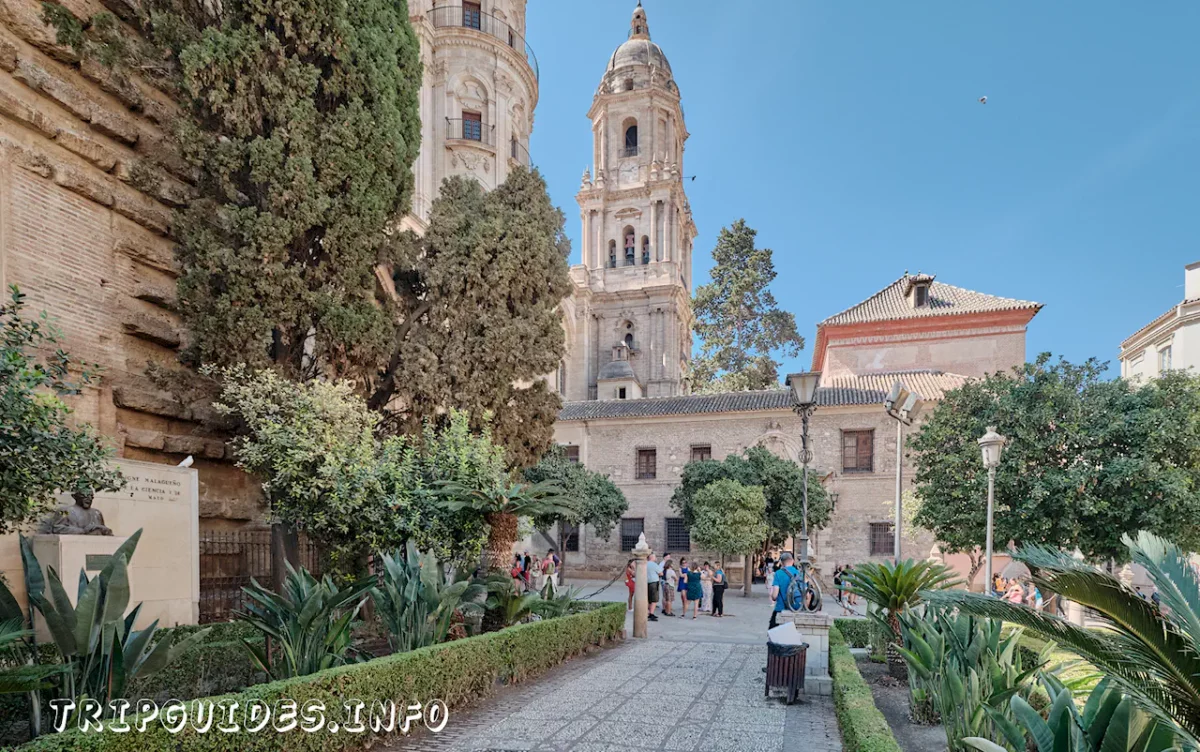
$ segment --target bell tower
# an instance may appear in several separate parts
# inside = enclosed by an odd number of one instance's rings
[[[652,41],[646,12],[639,2],[632,15],[627,40],[612,53],[588,114],[592,124],[592,164],[585,169],[577,197],[582,220],[581,264],[571,269],[576,288],[567,315],[569,357],[563,397],[568,400],[671,396],[688,393],[684,380],[692,344],[692,314],[690,302],[692,245],[696,232],[683,184],[683,152],[687,135],[679,90],[664,52]],[[624,387],[612,387],[611,370],[622,372]],[[631,370],[633,384],[623,377]],[[620,358],[621,365],[608,367]]]

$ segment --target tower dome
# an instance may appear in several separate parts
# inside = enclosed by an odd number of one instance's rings
[[[629,38],[615,50],[608,63],[606,72],[611,72],[624,67],[638,65],[646,65],[663,69],[669,74],[671,70],[668,60],[660,47],[651,40],[645,11],[639,2],[632,15]]]

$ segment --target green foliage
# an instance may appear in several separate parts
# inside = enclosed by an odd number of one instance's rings
[[[914,521],[936,534],[944,552],[970,552],[985,541],[987,477],[976,442],[990,424],[1009,439],[996,475],[995,540],[1081,550],[1087,558],[1124,560],[1128,553],[1120,541],[1122,534],[1145,530],[1161,535],[1192,551],[1200,546],[1200,376],[1173,371],[1140,387],[1123,380],[1103,381],[1104,365],[1093,360],[1077,366],[1044,354],[1010,374],[995,374],[948,393],[909,441],[917,469],[915,480],[922,503]]]
[[[691,503],[692,523],[689,528],[690,537],[702,548],[709,549],[726,556],[743,555],[754,552],[766,540],[769,530],[765,521],[766,503],[762,488],[757,486],[745,486],[735,480],[721,479],[708,484],[693,496]]]
[[[48,680],[62,673],[65,667],[56,665],[12,665],[22,662],[28,652],[28,641],[33,635],[33,631],[25,629],[21,618],[0,620],[0,695],[7,694],[25,693],[52,687]],[[7,586],[0,581],[0,589],[7,591]]]
[[[561,446],[556,445],[543,455],[536,465],[523,471],[525,480],[530,483],[552,482],[562,489],[564,497],[569,501],[575,511],[558,516],[543,516],[534,521],[538,528],[548,528],[557,523],[565,522],[575,526],[590,525],[598,536],[607,540],[618,521],[628,509],[628,503],[623,493],[608,476],[588,470],[582,463],[570,461]]]
[[[830,654],[830,672],[833,682],[833,699],[845,752],[902,752],[887,721],[876,706],[870,688],[863,679],[839,629],[835,626],[829,632]]]
[[[801,529],[803,517],[803,470],[797,463],[778,457],[764,447],[756,446],[748,449],[741,455],[731,455],[722,461],[712,460],[689,462],[683,469],[680,482],[670,500],[671,506],[682,517],[689,530],[695,522],[692,506],[695,495],[710,483],[725,479],[736,481],[744,486],[762,486],[766,504],[766,518],[771,543],[778,544]],[[808,488],[808,518],[810,530],[819,530],[829,523],[832,509],[828,496],[816,473],[810,473]]]
[[[324,703],[327,729],[316,733],[275,733],[266,731],[252,736],[245,734],[200,733],[190,724],[178,734],[168,733],[157,720],[150,723],[145,733],[82,732],[75,730],[39,738],[25,747],[22,752],[129,752],[148,749],[169,749],[175,752],[227,752],[246,749],[250,738],[256,752],[339,752],[347,748],[347,734],[327,731],[332,722],[344,729],[351,721],[344,704],[346,698],[388,698],[399,704],[440,698],[452,712],[491,694],[499,682],[521,681],[537,675],[592,646],[617,638],[625,627],[625,603],[616,603],[565,617],[519,625],[512,628],[359,663],[334,668],[314,674],[254,686],[240,693],[211,698],[215,702],[238,702],[240,710],[259,700],[274,708],[282,700],[294,700],[301,708],[308,702]]]
[[[532,611],[543,619],[559,618],[585,609],[586,602],[579,600],[581,589],[574,587],[564,590],[556,590],[553,584],[553,580],[548,579],[540,594],[540,600],[533,604]]]
[[[1107,573],[1058,550],[1035,546],[1020,548],[1013,557],[1031,567],[1033,582],[1044,592],[1052,592],[1095,611],[1103,629],[1085,629],[1060,618],[979,594],[942,592],[925,594],[929,601],[959,608],[963,612],[1014,622],[1078,654],[1162,723],[1172,726],[1187,745],[1200,747],[1200,640],[1200,584],[1186,554],[1179,547],[1155,535],[1142,532],[1135,540],[1127,537],[1128,557],[1145,567],[1159,593],[1163,608],[1159,610]]]
[[[1157,721],[1140,710],[1130,697],[1123,694],[1105,679],[1093,691],[1081,713],[1078,709],[1072,692],[1050,675],[1042,675],[1042,682],[1050,699],[1050,708],[1044,717],[1019,696],[1011,699],[1012,712],[1032,744],[1028,744],[1024,736],[1007,739],[1008,747],[982,737],[969,737],[962,740],[968,747],[985,752],[1009,752],[1012,747],[1018,752],[1033,748],[1040,752],[1161,752],[1178,748],[1175,735],[1171,728]]]
[[[1019,647],[1022,630],[1014,630],[1004,635],[1002,622],[932,609],[920,615],[909,611],[902,614],[905,647],[897,648],[908,664],[914,709],[928,702],[937,713],[945,730],[949,750],[962,750],[964,738],[973,737],[1017,739],[1019,735],[1009,701],[1021,694],[1029,695],[1034,677],[1045,662],[1046,650],[1032,666],[1025,666]]]
[[[518,166],[498,188],[486,193],[475,179],[458,176],[445,180],[432,207],[427,230],[422,236],[405,235],[384,259],[392,265],[396,296],[392,302],[402,332],[370,398],[371,407],[389,412],[389,427],[409,434],[450,406],[466,411],[478,431],[489,421],[498,443],[506,448],[509,461],[516,468],[530,467],[553,444],[553,425],[562,402],[540,376],[555,371],[565,352],[559,305],[571,289],[568,268],[569,246],[564,233],[562,212],[553,206],[540,173]]]
[[[25,570],[27,597],[44,618],[62,662],[59,695],[77,703],[85,697],[107,704],[110,699],[125,697],[127,682],[156,673],[179,658],[194,644],[202,640],[207,632],[201,630],[179,641],[167,636],[154,641],[158,620],[139,632],[132,629],[141,608],[141,603],[128,610],[130,594],[128,565],[142,533],[138,530],[116,549],[108,564],[90,580],[82,568],[79,575],[76,603],[72,604],[56,570],[51,566],[45,579],[27,538],[20,536],[20,543]]]
[[[298,571],[285,561],[287,569],[281,593],[277,594],[252,579],[251,586],[242,588],[248,599],[244,605],[245,611],[235,613],[236,617],[254,627],[273,642],[272,648],[278,649],[279,659],[274,664],[266,646],[243,640],[244,645],[257,669],[276,679],[303,676],[345,663],[351,646],[351,624],[366,600],[365,595],[371,587],[371,579],[365,578],[339,589],[328,575],[319,581],[303,568]]]
[[[488,591],[485,607],[492,621],[502,628],[514,625],[526,619],[534,611],[534,607],[542,598],[536,593],[522,593],[517,587],[512,577],[507,574],[491,574],[480,582]]]
[[[843,636],[847,645],[853,648],[866,648],[871,645],[871,621],[866,619],[852,618],[836,618],[834,624]]]
[[[444,642],[449,632],[454,612],[460,609],[464,612],[481,607],[472,601],[485,589],[464,579],[447,585],[444,569],[432,554],[422,554],[410,540],[404,553],[383,554],[380,584],[371,589],[371,593],[376,612],[388,630],[388,639],[393,652],[402,652]]]
[[[59,347],[61,334],[44,311],[37,319],[24,318],[25,295],[12,285],[10,303],[0,306],[0,483],[0,536],[35,520],[47,509],[55,493],[61,490],[117,491],[123,483],[120,473],[105,466],[112,452],[103,446],[90,426],[69,424],[72,411],[63,398],[78,393],[97,382],[93,365],[75,361]],[[81,369],[78,380],[73,380],[71,371]]]
[[[698,392],[738,391],[777,388],[779,383],[777,352],[784,357],[796,357],[804,345],[793,314],[778,309],[776,300],[768,288],[776,276],[771,249],[755,248],[756,232],[740,218],[729,228],[722,228],[713,252],[714,265],[710,272],[711,282],[697,288],[693,304],[695,319],[694,330],[701,340],[701,354],[692,360],[692,386]]]
[[[883,621],[897,641],[902,637],[900,617],[905,611],[920,603],[925,591],[949,588],[959,584],[952,570],[942,564],[927,560],[915,561],[911,559],[894,564],[889,562],[869,562],[859,565],[843,574],[846,583],[845,590],[860,596],[878,609],[870,612],[872,617]]]
[[[438,482],[435,502],[450,512],[466,511],[483,515],[489,526],[486,567],[490,571],[507,571],[513,547],[517,542],[518,517],[558,517],[577,513],[571,499],[564,496],[561,489],[551,481],[534,484],[514,483],[498,486],[473,487],[454,480]]]

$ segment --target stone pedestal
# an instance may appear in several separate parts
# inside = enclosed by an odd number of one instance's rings
[[[637,543],[632,552],[635,559],[635,576],[633,638],[646,638],[648,634],[648,612],[649,614],[647,571],[647,558],[651,551],[642,532]]]
[[[47,581],[45,597],[50,600],[48,577],[50,567],[55,570],[72,604],[76,604],[80,569],[86,571],[88,578],[93,580],[109,561],[113,553],[126,541],[127,537],[78,535],[32,535],[29,540]],[[44,618],[35,610],[35,627],[37,640],[41,643],[52,643],[53,639]],[[130,566],[131,586],[133,581],[132,570]]]
[[[833,617],[822,613],[802,613],[792,612],[792,618],[797,630],[808,645],[806,661],[805,693],[811,695],[823,695],[828,696],[832,694],[832,679],[829,673],[829,631],[834,621]]]

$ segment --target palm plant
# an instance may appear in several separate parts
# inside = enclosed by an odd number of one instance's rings
[[[561,517],[571,515],[576,511],[571,500],[556,483],[545,481],[533,484],[513,483],[506,486],[486,488],[468,486],[456,481],[441,481],[436,484],[436,493],[442,507],[450,511],[473,510],[483,515],[489,526],[489,535],[484,563],[487,571],[506,571],[516,541],[519,517]]]
[[[552,581],[548,580],[540,595],[540,599],[533,604],[532,611],[545,619],[555,618],[575,613],[583,608],[583,603],[579,598],[581,592],[580,588],[572,587],[566,590],[555,590]]]
[[[1005,739],[1013,750],[1035,749],[1039,752],[1161,752],[1178,748],[1174,730],[1140,709],[1130,696],[1123,694],[1108,677],[1095,687],[1082,711],[1078,710],[1071,690],[1050,675],[1043,674],[1040,678],[1052,704],[1045,718],[1019,696],[1011,698],[1011,709],[1021,728],[1015,729],[1010,727]],[[981,752],[1010,752],[1009,748],[987,738],[970,737],[962,739],[966,745]],[[1033,743],[1033,748],[1027,744],[1026,733]]]
[[[0,621],[0,694],[11,694],[32,692],[49,688],[53,685],[47,680],[66,671],[66,666],[62,664],[44,665],[12,665],[26,662],[26,642],[33,634],[32,630],[26,630],[21,619]],[[7,587],[0,581],[0,589],[7,591]]]
[[[533,611],[535,605],[541,601],[540,596],[536,593],[521,593],[510,576],[497,574],[486,577],[482,583],[489,593],[485,603],[489,622],[497,628],[501,628],[513,625],[527,618]]]
[[[256,667],[276,680],[305,675],[346,663],[351,644],[351,624],[366,600],[365,596],[373,581],[367,576],[339,590],[328,575],[319,581],[303,568],[298,571],[285,561],[287,571],[280,595],[252,580],[251,586],[242,588],[248,599],[242,612],[235,612],[236,617],[259,630],[268,639],[261,647],[242,640]],[[273,663],[269,645],[273,640],[280,660]]]
[[[422,554],[413,541],[409,541],[404,554],[383,555],[380,583],[371,590],[376,611],[387,628],[389,643],[394,652],[403,652],[443,642],[450,631],[455,611],[479,610],[483,606],[473,601],[486,591],[482,585],[463,580],[447,584],[444,570],[432,553]]]
[[[1105,629],[1086,629],[1055,616],[979,594],[941,592],[923,594],[929,601],[957,607],[960,611],[1014,622],[1080,655],[1109,678],[1111,682],[1162,723],[1173,726],[1186,747],[1200,747],[1200,583],[1186,556],[1177,546],[1144,531],[1134,539],[1123,536],[1133,560],[1144,567],[1157,588],[1163,607],[1161,611],[1109,574],[1059,551],[1041,547],[1024,547],[1013,556],[1031,568],[1031,580],[1044,592],[1053,592],[1096,611]]]

